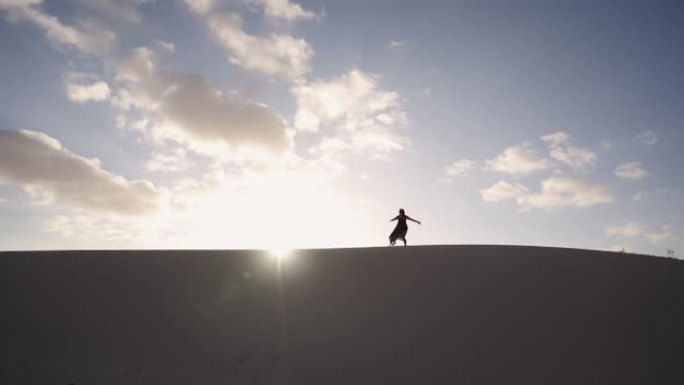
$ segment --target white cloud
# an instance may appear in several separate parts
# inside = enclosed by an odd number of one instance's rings
[[[189,161],[187,157],[187,152],[182,148],[179,148],[165,153],[163,152],[154,151],[150,159],[145,164],[146,169],[152,171],[173,172],[177,172],[185,170],[189,167]]]
[[[659,229],[655,230],[649,229],[639,223],[631,222],[624,225],[618,226],[613,226],[606,228],[606,235],[611,237],[626,238],[644,238],[653,243],[657,243],[674,238],[671,227],[666,225],[661,226]]]
[[[645,145],[650,146],[654,145],[658,140],[658,138],[656,132],[652,130],[648,130],[640,133],[634,137],[634,140],[638,141]]]
[[[35,204],[44,204],[57,203],[91,211],[112,213],[126,215],[135,215],[153,212],[160,208],[165,198],[165,193],[147,181],[128,181],[123,177],[102,169],[99,160],[84,158],[63,148],[59,141],[43,133],[23,130],[0,130],[0,181],[15,184],[22,188]]]
[[[634,161],[622,164],[617,167],[615,171],[615,175],[619,177],[625,179],[636,180],[643,179],[650,174],[645,170],[644,170],[640,161]]]
[[[133,109],[145,113],[144,119],[137,120],[137,130],[145,132],[157,142],[168,140],[184,143],[196,151],[208,153],[227,153],[226,147],[233,152],[245,151],[280,155],[291,146],[291,140],[287,134],[285,120],[263,105],[245,100],[235,93],[226,95],[216,90],[201,76],[178,73],[159,68],[159,54],[148,48],[138,48],[129,59],[121,63],[117,69],[119,79],[122,84],[114,99],[114,103],[123,110]]]
[[[297,112],[295,118],[295,125],[299,130],[310,131],[318,131],[320,127],[329,124],[341,125],[344,130],[355,131],[361,129],[366,125],[372,125],[378,123],[386,125],[392,125],[404,123],[406,119],[405,114],[401,108],[400,94],[378,90],[378,77],[358,70],[354,70],[330,81],[317,81],[302,85],[293,89],[297,99]]]
[[[577,171],[585,170],[594,165],[598,159],[595,153],[588,149],[573,146],[569,141],[569,135],[563,132],[557,132],[555,133],[543,136],[541,139],[549,143],[550,154],[552,158],[568,166]]]
[[[243,28],[243,21],[239,14],[221,12],[214,9],[214,3],[209,1],[186,0],[186,4],[196,13],[206,18],[210,30],[215,38],[231,53],[230,62],[246,69],[267,75],[280,77],[296,81],[301,79],[309,70],[309,62],[315,52],[304,39],[295,38],[289,35],[273,33],[264,37],[248,34]],[[263,0],[266,12],[284,12],[292,17],[298,13],[292,9],[300,9],[294,4],[288,2]]]
[[[631,222],[621,226],[611,226],[606,229],[606,235],[616,237],[633,238],[642,234],[644,230],[641,224],[633,222]]]
[[[294,22],[300,20],[309,20],[314,19],[317,17],[315,13],[304,9],[298,4],[294,3],[289,0],[246,0],[248,1],[260,3],[263,8],[265,16],[273,20],[285,20],[289,22]]]
[[[681,191],[668,188],[662,188],[664,189],[647,190],[643,190],[638,192],[633,195],[633,201],[641,201],[649,199],[658,197],[671,196],[677,196],[681,194]]]
[[[342,138],[353,151],[370,151],[375,158],[386,158],[390,153],[407,149],[409,142],[408,138],[399,135],[396,129],[405,125],[407,120],[399,93],[379,89],[377,76],[354,70],[335,79],[328,81],[321,80],[293,87],[293,91],[297,99],[297,111],[295,117],[295,127],[301,131],[315,132],[326,130],[334,132],[338,138]]]
[[[507,148],[503,152],[493,159],[486,160],[487,168],[503,173],[511,174],[517,176],[529,174],[536,171],[545,170],[550,167],[548,160],[540,156],[537,151],[531,148],[528,142],[523,143],[523,144]]]
[[[67,96],[71,101],[82,103],[90,101],[96,102],[100,102],[108,100],[112,90],[106,82],[99,80],[93,80],[93,77],[87,74],[75,73],[69,73],[65,75],[66,90]]]
[[[468,176],[471,171],[473,171],[477,164],[475,161],[468,159],[462,159],[455,161],[452,165],[445,167],[445,174],[447,177],[451,177]]]
[[[92,101],[99,102],[107,100],[110,94],[110,89],[107,83],[99,81],[94,83],[86,85],[78,84],[71,84],[67,85],[67,95],[71,101],[82,102]]]
[[[648,240],[654,243],[658,243],[666,240],[673,239],[674,235],[670,226],[664,225],[660,229],[649,231],[644,234]]]
[[[524,196],[529,192],[528,188],[520,184],[512,184],[504,181],[500,181],[486,189],[480,190],[480,193],[484,201],[491,202],[497,202],[505,200],[518,198]]]
[[[172,54],[176,52],[176,48],[174,44],[166,41],[160,40],[156,40],[156,42],[155,42],[160,49],[162,51],[169,54]]]
[[[550,210],[565,207],[588,207],[612,201],[612,197],[606,186],[597,183],[565,177],[551,177],[541,182],[541,192],[519,197],[517,202],[523,210],[527,210],[536,208]]]
[[[192,11],[202,15],[207,14],[215,8],[216,4],[216,0],[184,0],[185,2]]]
[[[271,76],[278,76],[293,79],[299,79],[309,71],[309,62],[313,54],[313,50],[305,40],[282,34],[272,34],[266,37],[260,37],[248,34],[242,28],[242,20],[238,14],[227,14],[225,15],[213,15],[209,17],[209,26],[215,37],[232,53],[231,62],[252,71],[259,72]]]
[[[406,46],[406,42],[402,40],[390,40],[387,45],[387,47],[393,50],[397,50],[402,48]]]
[[[42,4],[43,0],[0,0],[0,8],[7,8],[5,9],[14,8],[28,7],[32,6]]]
[[[335,137],[326,137],[321,140],[316,145],[309,148],[308,151],[311,155],[320,156],[341,153],[346,151],[350,149],[350,144],[346,141],[341,138]]]
[[[355,133],[351,136],[350,143],[350,147],[357,152],[365,152],[370,153],[370,159],[375,160],[389,160],[391,153],[404,150],[408,147],[409,142],[408,138],[399,136],[394,133],[391,128],[380,126],[374,126]]]
[[[92,20],[89,21],[79,20],[77,26],[68,25],[61,22],[58,18],[46,14],[40,7],[43,1],[0,0],[0,10],[5,9],[8,13],[9,17],[12,19],[29,21],[42,29],[49,40],[53,43],[75,48],[85,53],[96,54],[104,54],[110,49],[116,39],[116,35]]]

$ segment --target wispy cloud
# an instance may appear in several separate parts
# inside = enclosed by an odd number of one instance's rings
[[[254,2],[259,4],[263,7],[264,15],[273,20],[284,20],[290,22],[305,20],[312,20],[317,18],[316,13],[305,9],[298,4],[294,3],[289,0],[246,0],[249,2]]]
[[[548,211],[566,207],[577,207],[582,208],[612,202],[613,198],[607,187],[599,183],[583,180],[565,177],[551,177],[541,182],[541,192],[535,193],[519,197],[518,202],[523,210],[538,209],[543,209]]]
[[[584,171],[591,167],[597,162],[598,158],[594,152],[586,148],[578,147],[575,146],[570,143],[568,134],[564,132],[557,132],[555,133],[543,136],[541,139],[549,143],[550,156],[557,161],[571,168],[576,171]]]
[[[633,195],[633,201],[642,201],[654,198],[669,196],[676,196],[681,195],[681,192],[682,191],[668,188],[664,188],[660,189],[648,190],[643,190],[638,192]]]
[[[231,62],[248,70],[267,75],[298,81],[309,71],[309,63],[314,54],[313,48],[303,39],[294,37],[287,34],[272,33],[267,36],[258,36],[247,33],[244,29],[242,17],[237,13],[214,10],[211,2],[185,0],[192,10],[205,18],[212,34],[231,54],[230,58]],[[265,9],[274,12],[285,12],[292,17],[298,13],[291,9],[302,9],[286,1],[264,1]]]
[[[618,166],[614,172],[617,177],[624,179],[633,180],[637,180],[642,179],[648,176],[649,174],[642,166],[641,161],[634,161],[630,162],[624,163]]]
[[[549,169],[550,165],[548,160],[540,155],[539,152],[533,149],[527,141],[519,145],[507,148],[500,154],[494,158],[486,161],[486,167],[498,172],[510,174],[516,176],[523,176],[538,171]]]
[[[453,177],[469,176],[470,172],[474,170],[477,164],[475,161],[468,159],[461,159],[456,161],[452,165],[445,167],[444,173],[446,177],[455,178]]]
[[[640,223],[634,222],[630,222],[626,224],[618,226],[611,226],[606,228],[606,235],[611,237],[626,238],[644,238],[653,243],[658,243],[670,239],[674,237],[671,226],[664,225],[657,229],[649,229]]]
[[[653,146],[656,142],[657,144],[658,138],[656,132],[652,130],[648,130],[640,133],[635,136],[634,140],[638,141],[645,145],[649,146]]]
[[[480,190],[480,193],[484,201],[489,202],[498,202],[511,199],[516,199],[524,196],[529,193],[529,189],[523,185],[515,183],[516,184],[500,181],[486,189]]]
[[[114,33],[93,20],[77,20],[78,25],[69,25],[62,22],[56,17],[46,14],[41,7],[43,0],[0,0],[0,9],[7,12],[10,19],[27,21],[33,23],[44,31],[46,37],[55,44],[74,48],[85,53],[102,55],[109,51],[117,38]]]
[[[151,156],[145,164],[145,168],[150,171],[171,172],[177,172],[185,170],[189,167],[189,161],[186,150],[182,148],[177,148],[166,152],[154,151]]]
[[[398,50],[406,46],[406,42],[403,40],[391,40],[387,43],[387,47],[392,50]]]

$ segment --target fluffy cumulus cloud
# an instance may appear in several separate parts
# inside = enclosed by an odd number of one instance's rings
[[[88,159],[75,154],[63,148],[59,141],[43,133],[23,130],[4,130],[0,131],[0,182],[18,185],[26,192],[34,203],[41,204],[57,203],[91,211],[128,215],[146,214],[158,210],[164,203],[165,193],[148,181],[129,181],[123,177],[104,170],[97,159]]]
[[[450,178],[464,176],[469,176],[470,172],[474,170],[477,164],[475,161],[468,159],[461,159],[456,161],[452,165],[445,167],[445,173],[446,177]]]
[[[85,102],[90,101],[99,102],[106,101],[109,97],[111,91],[107,83],[100,81],[88,84],[68,84],[66,88],[68,98],[73,101],[78,102]]]
[[[337,133],[352,150],[372,152],[377,158],[387,157],[392,152],[406,149],[409,143],[407,138],[398,134],[397,129],[406,124],[407,120],[400,95],[395,92],[381,90],[378,85],[378,77],[358,70],[354,70],[337,78],[328,81],[320,80],[298,86],[293,89],[297,102],[297,111],[295,117],[295,126],[299,131],[310,132],[324,131]]]
[[[64,75],[66,93],[68,98],[72,101],[82,103],[91,101],[96,102],[102,102],[108,100],[111,93],[111,89],[107,83],[90,74],[79,73],[75,72],[71,72]]]
[[[230,61],[248,70],[267,75],[294,80],[300,80],[309,70],[309,63],[314,53],[312,48],[304,39],[296,38],[286,34],[273,33],[267,36],[258,36],[247,33],[243,27],[243,21],[238,13],[216,11],[215,3],[208,1],[185,0],[190,9],[206,18],[211,33],[231,54]],[[264,0],[265,9],[275,13],[284,12],[292,17],[297,13],[291,9],[301,9],[288,2]],[[266,5],[272,3],[276,5]]]
[[[525,143],[505,149],[503,152],[494,158],[486,161],[486,167],[498,172],[510,174],[516,176],[526,175],[534,172],[548,169],[551,166],[549,160],[543,157],[526,142]]]
[[[223,15],[214,15],[209,17],[209,26],[214,35],[231,53],[230,62],[250,70],[272,76],[294,79],[299,79],[309,71],[309,62],[313,54],[313,50],[305,40],[293,37],[289,35],[273,34],[263,37],[248,34],[243,30],[241,17],[236,14],[227,14]]]
[[[637,180],[642,179],[648,176],[649,174],[642,166],[641,161],[633,161],[631,162],[623,163],[616,168],[615,173],[616,176],[623,179],[633,180]]]
[[[588,207],[604,203],[608,203],[612,201],[612,196],[606,186],[598,183],[566,177],[551,177],[541,182],[541,191],[531,194],[518,197],[518,203],[523,210],[537,209],[552,210],[565,207]]]
[[[648,240],[653,243],[658,243],[673,238],[674,235],[670,226],[664,225],[657,229],[651,229],[637,222],[630,222],[626,224],[618,226],[611,226],[606,228],[606,235],[619,238],[643,238]]]
[[[224,94],[213,88],[204,77],[162,70],[159,66],[159,54],[148,48],[139,48],[129,59],[121,63],[117,70],[119,81],[122,85],[113,101],[120,109],[145,112],[147,118],[136,122],[138,129],[145,131],[157,142],[167,140],[183,143],[198,151],[225,152],[226,147],[233,151],[245,150],[263,152],[271,154],[281,154],[287,149],[290,143],[284,119],[263,105],[246,100],[234,93]]]
[[[569,135],[563,132],[557,132],[552,134],[546,135],[541,138],[544,141],[548,142],[550,154],[552,158],[561,163],[570,167],[576,171],[582,171],[587,169],[595,164],[597,160],[597,155],[587,148],[576,147],[569,142]]]
[[[523,185],[515,183],[516,184],[500,181],[486,189],[480,190],[480,193],[484,201],[489,202],[498,202],[511,199],[516,199],[524,196],[529,193],[529,189]]]
[[[304,9],[298,4],[294,3],[289,0],[247,0],[249,1],[258,3],[262,5],[266,17],[275,20],[284,20],[291,22],[302,20],[309,20],[314,19],[317,17],[315,13]]]
[[[653,146],[656,142],[657,144],[658,138],[656,132],[652,130],[648,130],[643,132],[642,132],[635,136],[634,140],[638,141],[645,145],[649,146]]]
[[[116,34],[92,20],[78,20],[77,25],[69,25],[64,23],[57,18],[46,13],[41,8],[42,0],[0,0],[0,10],[5,10],[10,19],[31,22],[43,30],[47,38],[55,44],[74,48],[85,53],[102,55],[108,51],[116,40]]]

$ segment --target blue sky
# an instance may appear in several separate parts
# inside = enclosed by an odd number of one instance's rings
[[[0,208],[0,249],[121,248],[275,248],[385,245],[399,206],[424,223],[409,230],[409,244],[525,244],[632,251],[666,256],[668,249],[684,252],[683,188],[681,143],[684,136],[684,56],[680,51],[684,29],[684,7],[677,2],[609,1],[432,1],[414,2],[368,1],[213,0],[143,1],[133,0],[0,0]]]

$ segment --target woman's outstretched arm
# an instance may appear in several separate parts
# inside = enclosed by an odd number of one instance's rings
[[[421,222],[414,219],[408,216],[406,216],[407,219],[419,224],[420,226]]]
[[[400,216],[397,216],[395,217],[388,222],[391,222],[397,220],[399,217]]]

